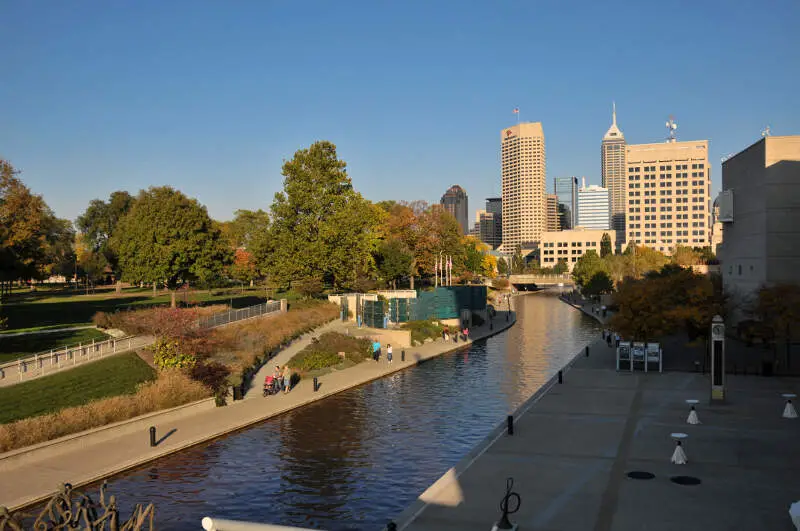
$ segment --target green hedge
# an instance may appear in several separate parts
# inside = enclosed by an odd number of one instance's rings
[[[443,329],[442,325],[438,321],[426,320],[419,320],[415,321],[410,321],[402,325],[402,329],[411,329],[411,338],[412,344],[423,344],[426,339],[430,338],[435,340],[441,336]]]
[[[314,339],[310,345],[298,353],[288,362],[289,366],[302,372],[306,372],[335,366],[341,364],[343,360],[339,357],[338,352],[345,352],[345,358],[355,363],[359,363],[369,358],[372,354],[371,343],[368,339],[357,338],[333,332],[328,332]]]

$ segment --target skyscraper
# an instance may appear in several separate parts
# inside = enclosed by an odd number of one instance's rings
[[[558,196],[555,194],[546,194],[546,231],[551,232],[561,230],[559,215],[559,205]]]
[[[502,198],[502,253],[511,254],[517,246],[526,243],[539,241],[546,224],[545,199],[546,185],[546,168],[545,145],[542,123],[527,122],[501,130]]]
[[[486,213],[480,219],[481,230],[480,235],[480,240],[495,249],[499,247],[502,243],[502,202],[501,198],[487,198],[485,211],[478,211]]]
[[[568,230],[574,228],[577,224],[577,200],[578,178],[573,175],[568,177],[558,177],[554,178],[554,193],[558,198],[559,209],[558,207],[560,226],[558,230]]]
[[[665,143],[628,145],[626,149],[627,187],[626,241],[650,247],[663,252],[669,252],[677,245],[702,247],[710,245],[710,196],[711,170],[708,160],[708,140],[679,142],[672,139]]]
[[[611,217],[611,229],[616,230],[616,242],[621,246],[625,241],[625,220],[627,200],[626,195],[626,142],[623,134],[617,126],[615,104],[612,104],[612,124],[604,136],[601,145],[601,165],[602,187],[608,189],[609,193]]]
[[[610,226],[610,215],[609,192],[607,189],[595,185],[591,185],[587,187],[584,180],[583,185],[578,191],[578,216],[577,225],[586,229],[609,230]]]
[[[468,222],[468,198],[466,192],[458,185],[452,185],[445,193],[442,197],[440,202],[443,207],[454,216],[460,225],[462,234],[468,234],[470,228]]]

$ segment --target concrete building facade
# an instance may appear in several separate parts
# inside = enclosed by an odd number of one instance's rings
[[[626,142],[623,134],[617,125],[615,103],[612,107],[612,124],[604,136],[601,145],[601,185],[609,191],[609,195],[611,218],[611,228],[616,231],[616,237],[620,246],[625,243],[626,231],[625,227],[627,204],[626,186],[627,181],[626,170]]]
[[[578,259],[589,250],[594,250],[599,256],[601,252],[601,241],[604,234],[609,234],[612,250],[616,245],[615,230],[587,230],[580,227],[572,230],[549,232],[543,232],[540,247],[540,267],[554,267],[559,261],[564,260],[571,272]]]
[[[722,163],[722,191],[717,202],[719,209],[718,219],[723,225],[723,238],[718,250],[724,289],[740,303],[746,304],[753,300],[760,286],[784,283],[800,283],[800,136],[767,136]]]
[[[608,189],[595,185],[591,185],[587,187],[584,180],[582,187],[578,191],[578,216],[577,225],[585,229],[610,230],[610,202]]]
[[[676,245],[697,246],[702,247],[710,245],[710,230],[711,226],[710,207],[711,168],[708,162],[708,140],[680,142],[672,140],[664,143],[630,145],[626,146],[626,242],[635,242],[669,254]]]
[[[546,225],[545,197],[546,189],[546,162],[544,133],[541,122],[516,124],[501,131],[502,215],[502,253],[512,254],[517,246],[526,243],[539,241]]]
[[[452,185],[445,193],[442,197],[440,202],[443,207],[454,216],[460,225],[462,234],[468,234],[470,228],[468,221],[468,198],[464,189],[458,185]]]
[[[558,196],[555,194],[546,194],[546,231],[556,231],[561,230],[559,215],[559,205]]]

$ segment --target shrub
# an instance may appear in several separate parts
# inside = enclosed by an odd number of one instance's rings
[[[0,425],[0,453],[14,449],[24,447],[111,423],[129,419],[144,414],[185,404],[208,397],[210,393],[204,385],[191,379],[180,370],[167,370],[161,372],[155,381],[142,384],[134,395],[124,395],[94,401],[82,406],[67,408],[52,414],[29,418],[6,424]]]
[[[312,298],[322,293],[324,286],[321,280],[313,277],[307,277],[293,282],[292,283],[292,288],[306,298]]]
[[[193,368],[198,361],[194,354],[187,352],[185,346],[180,340],[167,338],[160,338],[149,348],[153,351],[155,365],[161,370],[170,368],[187,369]]]
[[[491,283],[493,288],[498,289],[507,289],[509,285],[509,280],[505,278],[494,278]]]
[[[327,351],[309,350],[304,349],[293,357],[288,363],[290,367],[298,370],[304,372],[325,368],[337,365],[342,361],[337,353],[332,353]]]
[[[438,321],[426,320],[419,320],[417,321],[410,321],[402,325],[402,328],[411,330],[411,336],[412,344],[422,344],[426,339],[430,338],[435,339],[441,336],[443,328]]]
[[[190,369],[189,373],[192,379],[201,383],[210,389],[216,396],[220,396],[223,392],[227,392],[227,381],[230,371],[225,365],[214,361],[197,363]]]
[[[112,328],[110,315],[108,313],[100,311],[101,312],[96,312],[92,318],[92,321],[95,326],[99,328],[106,329]]]
[[[356,363],[360,363],[371,356],[371,341],[367,339],[348,336],[334,332],[327,332],[314,340],[310,345],[298,353],[288,362],[289,366],[303,372],[325,368],[339,365],[343,360],[339,357],[338,352],[344,352],[346,359]]]

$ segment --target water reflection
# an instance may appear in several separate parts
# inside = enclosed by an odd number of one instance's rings
[[[528,398],[571,357],[599,332],[596,323],[546,292],[518,298],[518,324],[509,331],[465,349],[295,411],[223,439],[164,458],[141,469],[113,479],[110,486],[127,512],[135,502],[153,501],[160,529],[199,529],[200,518],[207,515],[331,530],[378,529],[405,507],[476,444],[503,418]]]

